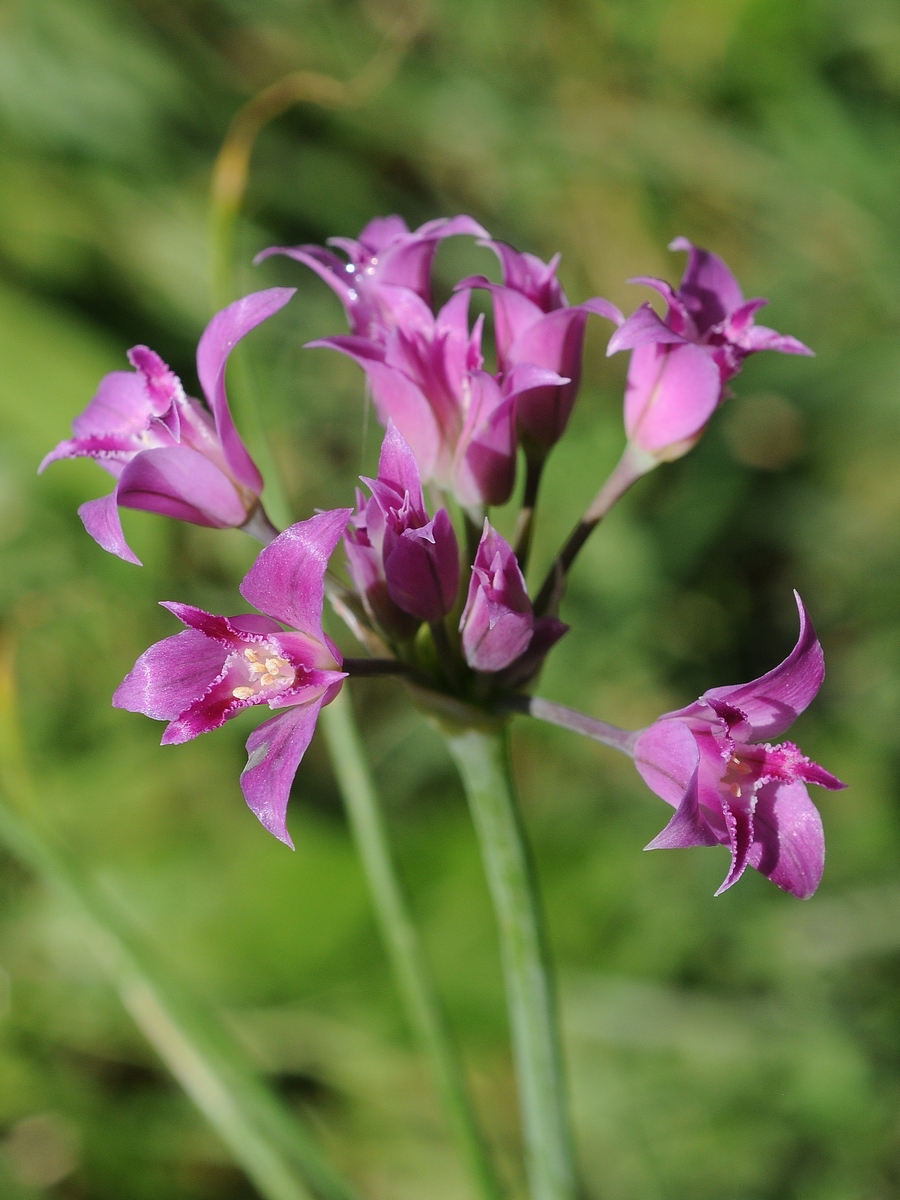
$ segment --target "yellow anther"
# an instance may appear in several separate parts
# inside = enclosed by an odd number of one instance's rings
[[[258,653],[255,649],[251,648],[246,648],[244,651],[244,656],[251,662],[258,662]]]
[[[753,767],[735,755],[731,755],[729,770],[744,775],[752,773]]]
[[[271,684],[276,681],[276,676],[267,673],[261,676],[260,683],[263,686],[267,686]]]
[[[273,675],[277,675],[282,667],[285,663],[283,659],[273,657],[265,659],[265,666],[267,671]]]
[[[249,669],[252,675],[260,675],[265,673],[267,669],[265,665],[259,662],[255,661],[250,663]]]
[[[240,686],[233,689],[232,696],[240,700],[247,700],[254,696],[255,693],[253,688],[245,686]]]

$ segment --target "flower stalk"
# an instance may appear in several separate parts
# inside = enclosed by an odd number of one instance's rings
[[[568,570],[595,528],[621,498],[636,482],[657,465],[657,462],[629,443],[613,471],[599,490],[551,566],[534,603],[535,613],[542,614],[557,607]]]
[[[481,847],[484,865],[497,919],[522,1119],[530,1200],[577,1200],[578,1184],[566,1100],[562,1058],[548,952],[534,871],[511,780],[506,729],[502,726],[445,731],[448,746],[461,775]]]
[[[379,927],[392,967],[408,1019],[429,1060],[454,1138],[482,1200],[501,1200],[504,1194],[476,1119],[453,1042],[415,926],[410,918],[392,859],[379,803],[347,693],[343,692],[322,712],[322,725],[358,851],[364,867]]]

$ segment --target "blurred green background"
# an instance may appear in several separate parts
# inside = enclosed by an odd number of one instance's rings
[[[228,1019],[262,1069],[318,1133],[367,1200],[468,1196],[423,1064],[405,1030],[323,747],[317,741],[298,774],[290,815],[295,855],[264,833],[243,804],[237,783],[250,717],[189,745],[160,750],[155,723],[109,708],[110,693],[148,643],[176,629],[156,601],[175,598],[229,613],[255,550],[248,538],[125,514],[142,571],[101,552],[81,530],[76,504],[107,490],[106,476],[87,461],[34,469],[132,343],[153,345],[196,391],[192,350],[211,311],[207,206],[211,166],[234,112],[261,88],[299,67],[351,78],[400,20],[418,29],[396,76],[362,107],[339,114],[299,105],[260,136],[239,238],[241,290],[291,283],[298,297],[249,340],[249,368],[296,519],[346,500],[379,441],[355,366],[302,343],[345,328],[338,302],[312,274],[283,258],[249,266],[262,246],[354,235],[371,216],[398,211],[412,224],[465,210],[523,250],[563,254],[561,276],[573,302],[601,293],[629,310],[646,297],[628,275],[680,276],[683,259],[664,249],[680,233],[723,254],[750,294],[772,297],[766,321],[814,347],[815,360],[757,355],[695,453],[638,485],[580,557],[562,613],[574,628],[549,661],[541,694],[634,728],[713,685],[755,677],[786,654],[797,632],[791,587],[800,589],[817,622],[830,670],[822,695],[794,730],[797,742],[851,785],[848,793],[817,793],[830,846],[824,884],[802,905],[753,872],[717,901],[725,850],[641,854],[669,813],[613,752],[550,728],[516,724],[515,763],[549,914],[585,1175],[597,1200],[885,1200],[900,1193],[900,672],[900,6],[892,0],[426,0],[415,13],[382,0],[2,0],[0,17],[0,611],[16,660],[30,760],[56,831],[146,929],[165,961]],[[136,1033],[86,951],[73,916],[9,856],[0,866],[0,1193],[16,1200],[237,1200],[256,1194]],[[393,685],[353,686],[405,878],[498,1154],[516,1188],[517,1121],[493,925],[461,791],[441,742]],[[604,359],[609,327],[597,320],[588,338],[584,387],[570,434],[553,456],[539,521],[535,567],[541,568],[620,453],[624,358]],[[465,271],[493,269],[490,254],[457,238],[438,257],[439,291]]]

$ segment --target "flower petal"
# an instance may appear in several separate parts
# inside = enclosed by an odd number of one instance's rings
[[[737,339],[739,346],[748,353],[769,350],[783,353],[807,356],[814,356],[815,352],[797,339],[789,335],[783,335],[772,329],[759,325],[754,325]]]
[[[815,892],[823,874],[825,847],[821,818],[802,783],[774,783],[765,786],[760,790],[754,815],[754,837],[749,856],[750,865],[773,881],[777,886],[801,899],[806,899]]]
[[[657,343],[640,346],[633,351],[627,379],[624,413],[626,431],[630,441],[640,449],[656,455],[695,437],[700,433],[719,403],[722,389],[720,372],[712,358],[701,348],[692,344],[666,345]]]
[[[153,645],[140,656],[132,670],[118,687],[112,699],[112,706],[134,712],[138,712],[158,720],[172,721],[205,694],[221,673],[229,651],[219,643],[195,629],[187,629]]]
[[[148,450],[136,455],[123,471],[118,484],[118,498],[121,505],[215,528],[240,527],[247,519],[247,510],[233,483],[208,457],[185,445]]]
[[[607,357],[624,350],[632,350],[645,345],[655,343],[667,344],[684,342],[685,338],[667,325],[658,315],[649,303],[645,303],[623,322],[610,338],[606,353]]]
[[[241,787],[248,806],[269,832],[293,849],[293,844],[286,826],[286,812],[291,786],[299,764],[313,736],[319,713],[327,699],[333,698],[325,694],[312,702],[294,707],[263,723],[251,734],[246,744],[249,758],[241,776]]]
[[[115,371],[104,376],[94,397],[83,412],[72,421],[73,432],[78,438],[108,434],[136,434],[145,428],[153,413],[153,406],[143,374],[130,371]]]
[[[469,288],[482,288],[491,292],[494,319],[495,337],[499,368],[504,371],[508,364],[507,357],[511,347],[519,336],[543,317],[543,311],[534,301],[517,289],[490,282],[483,276],[472,276],[457,285],[458,289]]]
[[[427,300],[430,295],[430,272],[439,241],[447,237],[462,234],[481,237],[486,236],[486,231],[469,216],[461,215],[453,218],[442,218],[427,223],[405,237],[401,236],[382,250],[377,270],[378,283],[398,285],[409,288]]]
[[[694,735],[683,721],[662,718],[639,734],[635,742],[634,749],[635,766],[651,790],[676,809],[680,806],[692,781],[696,781],[700,752]]]
[[[243,636],[247,631],[246,626],[233,624],[226,616],[210,613],[195,606],[178,602],[168,602],[164,601],[159,603],[185,624],[225,647],[229,652],[254,641],[252,636]],[[274,622],[268,621],[269,629],[273,632],[280,632],[280,627]]]
[[[117,489],[107,496],[83,503],[77,510],[88,534],[104,549],[127,561],[139,565],[143,565],[127,544],[122,528],[118,508]]]
[[[721,700],[741,710],[748,720],[753,731],[754,741],[769,740],[781,736],[812,701],[822,684],[825,672],[823,652],[811,620],[799,595],[795,590],[794,594],[800,617],[800,632],[796,646],[785,660],[762,677],[746,684],[717,687],[704,693],[702,700]]]
[[[711,327],[717,324],[744,304],[743,292],[737,280],[722,259],[710,251],[695,246],[686,238],[680,237],[670,242],[669,249],[675,251],[687,251],[690,256],[678,294],[693,317],[701,336]]]
[[[236,344],[249,332],[284,306],[294,294],[296,289],[286,288],[270,288],[239,299],[215,315],[203,333],[197,348],[197,369],[201,384],[214,417],[227,462],[237,481],[257,496],[263,490],[263,480],[237,431],[230,413],[225,386],[225,371],[229,355]]]
[[[516,465],[516,396],[503,396],[495,379],[483,371],[473,371],[470,376],[471,399],[465,427],[459,439],[454,467],[454,493],[459,503],[466,507],[501,505],[508,500],[514,486]]]
[[[388,425],[383,441],[379,459],[377,480],[368,482],[374,493],[380,485],[388,485],[401,498],[407,493],[412,510],[421,516],[423,524],[427,518],[418,464],[411,448],[392,420]]]
[[[324,577],[328,562],[352,514],[352,509],[338,509],[318,514],[307,520],[292,525],[262,551],[239,589],[245,600],[294,629],[323,641],[322,612],[324,597]]]
[[[459,585],[459,552],[455,532],[446,509],[440,509],[431,522],[419,528],[406,528],[395,541],[384,563],[387,586],[390,597],[402,610],[424,621],[438,621],[448,614],[455,604]]]
[[[699,803],[698,780],[698,773],[695,769],[674,815],[661,832],[643,848],[647,850],[684,848],[717,845],[718,839],[705,819]]]
[[[719,796],[731,846],[732,862],[727,876],[714,895],[719,896],[729,889],[740,879],[750,862],[750,852],[754,836],[754,816],[752,808],[748,805],[731,803],[723,796]]]

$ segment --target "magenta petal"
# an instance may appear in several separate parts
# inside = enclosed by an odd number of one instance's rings
[[[623,322],[610,339],[606,352],[608,357],[623,350],[630,350],[653,343],[672,344],[684,342],[685,338],[667,325],[649,304],[645,303]]]
[[[532,364],[564,376],[576,386],[580,375],[583,344],[588,312],[580,307],[560,309],[541,318],[519,334],[509,351],[509,364]]]
[[[211,460],[185,444],[148,450],[136,455],[121,474],[118,487],[118,502],[124,506],[152,512],[204,526],[219,528],[240,527],[247,520],[247,510],[234,485]]]
[[[500,505],[508,500],[515,482],[516,456],[516,400],[514,396],[504,397],[494,379],[484,371],[473,371],[470,376],[471,406],[466,427],[459,440],[455,467],[454,490],[457,499],[463,506]]]
[[[559,374],[554,387],[549,379],[542,386],[537,380],[529,386],[518,380],[514,389],[508,386],[504,389],[507,393],[520,392],[517,408],[517,424],[520,435],[527,441],[548,451],[564,433],[579,389],[587,311],[580,307],[559,309],[543,317],[520,335],[509,350],[508,359],[511,364],[521,364],[512,371],[521,370],[524,364],[533,364]]]
[[[352,509],[338,509],[318,514],[307,520],[292,525],[263,550],[240,586],[241,593],[248,602],[294,629],[323,641],[322,612],[324,597],[324,577],[330,557],[342,535],[352,514]]]
[[[212,614],[195,606],[178,602],[168,602],[164,601],[159,603],[185,624],[225,647],[230,651],[248,643],[250,639],[240,637],[241,630],[232,625],[227,617],[217,614]]]
[[[481,672],[498,672],[508,667],[523,655],[531,643],[534,623],[532,606],[527,594],[525,580],[511,546],[485,520],[483,534],[474,560],[466,604],[460,622],[463,652],[470,667]]]
[[[373,362],[384,363],[385,357],[385,351],[383,346],[366,337],[354,334],[346,334],[317,339],[304,344],[304,349],[324,348],[337,350],[356,361],[364,370],[368,369],[369,364]]]
[[[192,703],[168,724],[161,740],[162,745],[182,744],[202,734],[219,728],[229,719],[237,715],[241,710],[259,701],[255,700],[242,701],[233,696],[233,682],[226,674],[212,682],[207,692]]]
[[[265,828],[277,838],[293,849],[293,844],[286,826],[286,812],[291,786],[298,767],[314,733],[319,713],[325,702],[327,694],[309,703],[296,706],[261,724],[250,736],[246,744],[249,758],[241,776],[241,785],[247,804]]]
[[[578,307],[590,313],[606,318],[616,325],[621,326],[625,320],[623,313],[616,305],[602,297],[594,297],[582,302]]]
[[[540,307],[519,291],[497,285],[488,285],[492,295],[495,329],[495,337],[500,368],[505,370],[508,365],[508,356],[515,341],[528,329],[539,321],[544,315]]]
[[[153,406],[142,374],[129,371],[115,371],[104,376],[94,397],[83,412],[73,420],[72,427],[76,438],[113,434],[135,434],[143,430],[153,413]]]
[[[725,797],[720,797],[724,817],[731,845],[732,861],[727,876],[714,895],[719,896],[729,889],[740,879],[750,862],[750,853],[754,835],[753,812],[748,808],[729,803]]]
[[[699,434],[719,403],[722,388],[720,372],[712,358],[701,348],[692,344],[667,345],[657,344],[642,345],[633,351],[627,379],[625,403],[625,426],[630,441],[639,448],[652,454],[659,453],[695,437]]]
[[[459,553],[457,539],[447,511],[441,508],[431,522],[420,528],[408,528],[396,539],[384,564],[387,586],[390,597],[402,610],[423,621],[439,621],[451,611],[456,601],[459,583]]]
[[[345,271],[345,262],[336,254],[316,245],[303,245],[295,247],[286,247],[276,246],[267,248],[256,255],[253,261],[255,265],[274,255],[284,255],[309,267],[329,286],[333,289],[343,303],[347,306],[352,297],[352,289],[347,281],[349,277]]]
[[[131,563],[143,565],[127,544],[122,528],[118,510],[117,489],[107,496],[83,503],[77,510],[88,534],[104,549]]]
[[[807,356],[814,356],[814,352],[799,340],[789,335],[783,335],[765,326],[754,325],[737,339],[740,348],[747,352],[770,351]]]
[[[679,295],[692,315],[701,336],[710,328],[741,307],[744,302],[743,293],[737,280],[722,259],[713,253],[695,246],[687,238],[680,237],[670,242],[669,249],[675,251],[687,251],[690,256],[679,291]]]
[[[679,807],[692,780],[696,775],[700,759],[700,753],[694,735],[683,721],[663,718],[647,728],[637,737],[634,747],[635,766],[651,790],[675,808]]]
[[[524,654],[532,640],[533,620],[531,614],[521,613],[508,609],[494,614],[490,613],[488,603],[483,593],[479,593],[470,609],[470,620],[463,632],[463,648],[468,665],[475,671],[496,673],[509,666]]]
[[[749,856],[750,865],[773,881],[777,886],[801,899],[806,899],[815,892],[823,874],[825,847],[821,818],[802,783],[765,785],[760,791],[754,815],[754,839]]]
[[[239,299],[215,315],[203,333],[197,349],[197,367],[200,381],[214,417],[227,462],[237,481],[256,496],[263,490],[262,478],[239,436],[230,413],[225,387],[225,370],[229,355],[236,344],[249,332],[284,306],[294,294],[296,289],[272,288]]]
[[[379,261],[376,268],[377,284],[395,285],[408,288],[427,300],[430,294],[430,272],[439,242],[447,237],[461,234],[482,237],[487,234],[478,223],[465,214],[452,218],[440,218],[427,223],[411,233],[394,231],[388,242],[375,250]],[[378,229],[379,236],[384,236],[387,226]],[[395,220],[399,222],[399,218],[389,218],[384,221]],[[359,241],[365,241],[361,233]]]
[[[718,839],[710,828],[704,817],[699,803],[698,782],[698,773],[695,769],[674,815],[662,831],[643,848],[647,850],[685,848],[718,845]]]
[[[140,656],[132,670],[118,687],[112,699],[112,706],[134,712],[138,712],[158,720],[172,721],[204,695],[221,674],[229,651],[220,644],[194,629],[187,629],[152,646]]]
[[[411,236],[407,225],[404,219],[398,215],[392,214],[386,217],[377,217],[370,220],[360,233],[357,240],[360,245],[376,255],[385,249],[392,243]],[[330,238],[328,244],[346,245],[350,239]]]
[[[234,615],[228,618],[229,625],[237,631],[260,635],[267,637],[272,634],[283,635],[282,627],[278,622],[268,617],[253,613]],[[167,606],[172,610],[172,604]]]
[[[437,218],[425,223],[414,232],[412,236],[422,238],[426,237],[443,239],[450,236],[465,235],[485,238],[489,237],[488,232],[473,218],[466,214],[459,214],[449,218]]]
[[[746,716],[752,728],[754,740],[769,740],[781,736],[810,704],[821,686],[825,673],[823,653],[810,617],[799,595],[794,592],[800,618],[800,633],[795,648],[782,663],[757,680],[741,685],[716,687],[706,692],[701,699],[723,701],[741,710]]]
[[[380,487],[386,484],[401,497],[407,492],[411,508],[425,518],[425,503],[417,461],[409,445],[393,422],[389,422],[383,441],[379,460],[377,481],[371,481],[370,485],[376,494]]]

